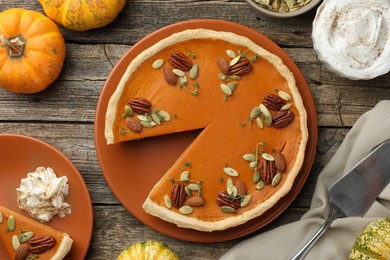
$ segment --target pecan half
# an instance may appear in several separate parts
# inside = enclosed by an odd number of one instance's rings
[[[280,110],[286,103],[287,102],[278,96],[273,94],[266,93],[264,99],[262,103],[268,108],[274,110]]]
[[[190,59],[185,55],[182,53],[178,52],[174,52],[169,56],[168,60],[169,62],[174,68],[179,69],[183,71],[189,71],[192,67],[192,63]]]
[[[177,75],[173,73],[172,68],[165,68],[164,67],[163,72],[164,77],[168,84],[172,85],[172,86],[176,85],[177,81]]]
[[[287,126],[294,120],[295,116],[293,112],[289,110],[285,110],[283,111],[279,111],[272,115],[272,119],[273,125],[275,128],[282,128]]]
[[[243,76],[247,74],[252,71],[253,67],[249,59],[245,58],[241,58],[237,63],[230,67],[229,75]]]
[[[151,111],[151,107],[152,105],[150,101],[146,99],[142,98],[132,98],[128,103],[128,104],[132,109],[135,112],[139,114],[143,114],[150,113]]]
[[[232,198],[226,191],[221,191],[218,193],[218,197],[216,198],[216,202],[220,207],[224,206],[228,206],[233,208],[237,210],[237,209],[241,207],[240,204],[240,200],[236,198]]]
[[[180,208],[184,203],[186,196],[185,186],[181,184],[176,182],[171,189],[171,198],[172,206],[174,206],[176,208]]]
[[[218,57],[216,61],[218,67],[223,74],[228,75],[229,73],[230,68],[229,63],[227,60],[222,57]]]
[[[279,172],[284,172],[286,168],[286,160],[284,155],[280,152],[276,152],[274,155],[275,160],[275,164],[276,168]]]
[[[275,163],[274,161],[269,161],[264,159],[260,162],[261,166],[260,175],[265,184],[271,184],[272,182],[272,180],[276,174],[276,170]]]
[[[55,246],[56,241],[54,237],[50,235],[43,235],[45,236],[40,236],[31,238],[28,243],[30,244],[30,252],[34,254],[40,254],[51,248]]]

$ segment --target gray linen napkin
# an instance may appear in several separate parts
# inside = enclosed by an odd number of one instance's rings
[[[347,135],[336,153],[319,176],[309,211],[298,221],[273,229],[244,241],[235,246],[222,256],[221,260],[228,260],[235,259],[244,260],[258,259],[283,260],[288,259],[298,251],[301,247],[319,228],[323,223],[329,212],[329,206],[327,200],[327,189],[380,143],[390,138],[390,100],[380,102],[371,110],[361,116]],[[346,218],[336,219],[312,248],[306,256],[305,260],[348,259],[349,251],[358,235],[370,222],[380,218],[390,216],[390,185],[388,185],[369,210],[363,217]]]

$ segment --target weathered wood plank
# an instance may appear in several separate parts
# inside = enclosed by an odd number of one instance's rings
[[[81,32],[72,31],[62,28],[60,28],[67,42],[88,43],[102,43],[133,44],[156,30],[171,24],[187,20],[212,18],[226,20],[245,25],[254,29],[269,37],[279,44],[289,46],[311,46],[311,24],[306,21],[312,20],[315,14],[315,9],[302,16],[294,18],[288,20],[288,26],[286,26],[286,21],[270,18],[260,14],[253,8],[244,1],[205,1],[201,0],[193,1],[184,0],[176,1],[165,1],[158,3],[153,0],[136,0],[134,1],[127,1],[126,6],[114,21],[109,25],[99,29],[92,30]],[[13,7],[22,7],[28,9],[32,9],[44,13],[42,8],[38,1],[8,0],[0,0],[0,11]]]
[[[307,211],[302,209],[287,210],[267,226],[245,237],[224,242],[218,243],[196,243],[188,242],[172,238],[159,233],[145,226],[125,210],[121,207],[115,206],[94,206],[94,230],[95,230],[87,257],[89,259],[115,259],[119,253],[133,243],[153,239],[161,241],[173,249],[179,255],[180,259],[191,259],[196,260],[211,259],[218,259],[233,246],[244,239],[251,237],[284,224],[298,220]]]

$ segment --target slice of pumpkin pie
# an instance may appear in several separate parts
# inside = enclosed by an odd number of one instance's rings
[[[60,260],[64,258],[71,249],[73,241],[68,234],[59,231],[39,222],[0,205],[0,237],[10,259],[26,259],[28,256],[43,259]]]
[[[302,166],[308,136],[306,112],[293,75],[280,59],[245,37],[233,33],[202,29],[194,29],[175,33],[140,53],[129,65],[108,104],[105,126],[105,137],[109,144],[180,132],[201,129],[201,133],[187,148],[150,192],[143,205],[145,212],[182,227],[205,231],[222,230],[242,224],[262,214],[280,200],[291,188]]]

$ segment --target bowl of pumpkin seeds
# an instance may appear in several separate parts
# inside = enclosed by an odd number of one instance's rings
[[[321,0],[246,0],[250,5],[259,11],[263,14],[271,17],[280,18],[287,18],[297,16],[304,13],[308,11],[317,5]]]

